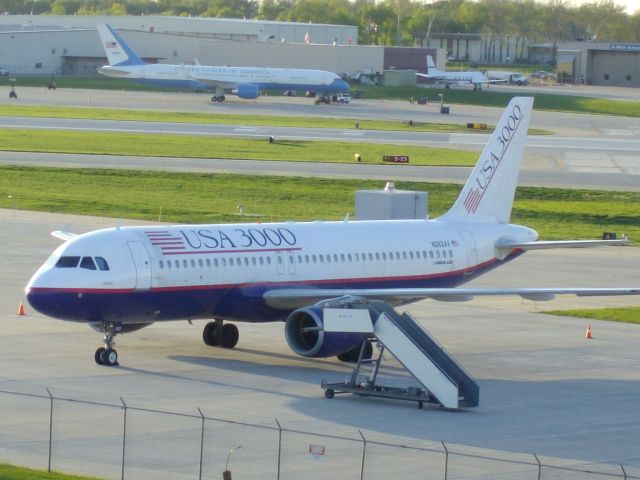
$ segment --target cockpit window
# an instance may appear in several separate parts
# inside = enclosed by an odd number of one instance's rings
[[[64,256],[60,257],[55,266],[58,268],[73,268],[77,267],[80,260],[80,256]]]
[[[80,263],[80,267],[85,269],[92,270],[96,270],[96,266],[92,258],[90,257],[83,257]]]
[[[109,266],[106,260],[102,257],[95,257],[95,261],[100,271],[109,271]]]

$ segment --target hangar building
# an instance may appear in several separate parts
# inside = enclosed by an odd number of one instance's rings
[[[149,16],[60,16],[0,15],[0,65],[16,75],[49,75],[54,74],[95,75],[97,68],[107,63],[105,54],[94,26],[99,23],[107,23],[117,30],[126,42],[146,61],[175,64],[193,64],[197,62],[209,65],[251,66],[322,69],[341,74],[355,75],[359,72],[382,73],[385,68],[414,68],[403,49],[357,44],[358,30],[357,26],[316,24],[213,18],[200,18]]]
[[[592,42],[572,42],[562,44],[558,51],[558,73],[563,75],[569,83],[585,83],[593,85],[627,87],[640,87],[640,44]]]

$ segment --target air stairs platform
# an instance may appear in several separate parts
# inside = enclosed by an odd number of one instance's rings
[[[419,409],[426,405],[435,405],[454,410],[479,406],[479,388],[476,382],[430,334],[407,313],[400,314],[391,306],[383,302],[367,303],[366,310],[353,306],[336,309],[325,308],[325,330],[329,327],[333,331],[353,331],[353,326],[346,323],[344,311],[359,311],[361,320],[367,311],[372,326],[364,326],[364,322],[360,322],[361,331],[365,336],[355,368],[349,378],[340,383],[321,382],[327,398],[333,398],[334,394],[344,393],[412,401],[417,402]],[[381,385],[376,382],[385,349],[389,351],[407,370],[418,382],[420,386],[401,388]],[[377,342],[379,352],[376,360],[366,360],[366,342]],[[369,378],[363,381],[359,379],[362,367],[368,364],[373,364]],[[338,322],[331,321],[333,316],[341,318]]]

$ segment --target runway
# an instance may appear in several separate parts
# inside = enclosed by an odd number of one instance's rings
[[[440,448],[443,440],[451,450],[501,458],[531,459],[534,452],[549,463],[596,470],[606,463],[612,472],[623,463],[629,475],[640,473],[639,437],[640,363],[638,326],[592,321],[594,340],[584,339],[585,321],[540,314],[543,309],[637,304],[638,298],[558,299],[552,302],[535,303],[514,298],[480,299],[460,304],[425,301],[406,307],[480,383],[480,407],[461,413],[416,409],[413,405],[346,396],[327,401],[319,388],[320,380],[341,381],[350,370],[333,359],[310,360],[295,356],[285,344],[281,324],[239,324],[241,335],[238,348],[231,351],[207,347],[201,342],[201,322],[191,327],[185,322],[158,324],[118,338],[121,367],[97,367],[92,355],[102,336],[85,326],[45,318],[27,308],[27,317],[18,317],[15,313],[28,278],[60,242],[48,233],[69,223],[73,233],[119,224],[118,220],[0,210],[2,253],[0,275],[0,363],[0,390],[45,394],[45,386],[56,396],[120,405],[121,397],[131,406],[196,414],[198,406],[208,416],[260,425],[274,425],[274,417],[288,429],[357,438],[359,429],[369,440]],[[640,261],[637,248],[613,248],[532,252],[474,282],[473,286],[555,286],[604,287],[637,286]],[[64,403],[57,406],[55,468],[118,479],[122,412]],[[185,448],[198,440],[199,422],[132,412],[129,425],[131,448],[128,466],[132,478],[192,478],[197,471],[197,451]],[[45,467],[48,403],[0,395],[0,459]],[[360,465],[361,448],[340,440],[303,434],[290,434],[284,438],[286,478],[296,478],[297,467],[310,479],[323,479]],[[233,461],[234,477],[260,479],[275,474],[272,454],[278,440],[258,429],[226,424],[206,437],[224,454],[239,442],[245,442]],[[366,456],[371,465],[367,478],[386,478],[394,472],[416,475],[425,469],[441,472],[442,456],[427,454],[416,458],[403,451],[373,446]],[[507,477],[503,463],[452,457],[450,474],[458,478],[530,478],[537,470],[518,466]],[[308,459],[308,444],[327,445],[327,461]],[[208,455],[204,465],[217,476],[225,461]],[[393,362],[383,371],[383,381],[401,377],[399,366]]]
[[[349,163],[322,163],[211,159],[176,158],[170,157],[146,157],[107,155],[81,155],[46,153],[14,152],[0,152],[0,165],[24,165],[48,167],[93,168],[112,168],[210,173],[234,173],[248,175],[267,175],[336,178],[377,179],[381,181],[414,181],[448,183],[465,183],[471,168],[463,167],[434,167],[403,165],[373,165]],[[622,175],[605,168],[597,168],[582,172],[559,170],[551,172],[547,169],[539,168],[526,168],[527,161],[520,173],[519,185],[619,191],[640,191],[640,175]]]
[[[523,185],[639,191],[640,185],[640,119],[595,115],[584,115],[535,111],[530,126],[554,132],[552,136],[528,136],[521,178]],[[422,106],[396,101],[355,100],[349,105],[314,106],[308,98],[262,97],[255,101],[231,100],[222,104],[211,104],[205,95],[191,93],[123,92],[69,89],[53,91],[26,87],[19,100],[22,104],[173,110],[200,112],[272,115],[343,117],[358,119],[373,118],[407,121],[458,123],[479,122],[495,125],[503,109],[455,105],[450,115],[440,115],[435,105]],[[378,142],[464,149],[479,152],[487,142],[488,134],[449,134],[390,131],[370,131],[359,129],[324,129],[203,124],[75,120],[17,117],[0,117],[0,127],[6,127],[125,132],[146,132],[189,135],[223,135],[264,138],[268,137],[315,140],[336,140],[354,142]],[[134,159],[127,157],[110,157],[106,163],[112,166],[119,164],[145,164],[154,168],[177,169],[183,168],[219,172],[247,171],[262,174],[269,172],[280,174],[359,178],[363,175],[386,180],[425,180],[448,182],[464,182],[468,170],[445,168],[422,169],[417,167],[398,169],[326,165],[246,162],[242,164],[216,159],[209,161]],[[85,156],[85,165],[80,160],[81,156],[54,155],[49,157],[50,166],[76,165],[85,166],[100,164],[107,158]],[[0,162],[41,164],[43,158],[29,154],[1,153]],[[0,104],[7,103],[8,99],[0,99]]]

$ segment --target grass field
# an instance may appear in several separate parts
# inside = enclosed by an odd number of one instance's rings
[[[640,307],[629,307],[625,308],[615,308],[593,309],[561,310],[544,311],[540,313],[564,316],[576,317],[595,320],[601,320],[625,323],[629,323],[640,324]]]
[[[84,477],[52,472],[50,473],[44,471],[18,467],[0,463],[0,480],[99,480],[95,477]]]
[[[19,167],[0,167],[0,208],[8,208],[151,220],[186,223],[212,223],[297,220],[340,220],[348,213],[353,214],[355,191],[359,189],[379,189],[384,186],[382,181],[231,175],[91,169],[74,169]],[[526,187],[518,189],[511,222],[526,225],[537,230],[546,239],[570,239],[599,238],[603,231],[627,232],[632,240],[640,238],[640,193],[569,190]],[[461,188],[457,185],[413,182],[396,182],[396,188],[429,192],[429,213],[432,218],[441,214],[452,205]],[[252,217],[238,215],[238,205],[242,205],[245,213]]]
[[[269,143],[267,137],[259,138],[226,137],[187,135],[164,135],[102,132],[83,132],[48,130],[0,129],[0,150],[12,151],[122,155],[198,158],[206,159],[215,158],[341,163],[353,163],[355,152],[360,154],[363,163],[382,164],[382,155],[408,155],[412,165],[468,166],[474,164],[477,159],[477,153],[457,150],[371,143],[281,140]]]

